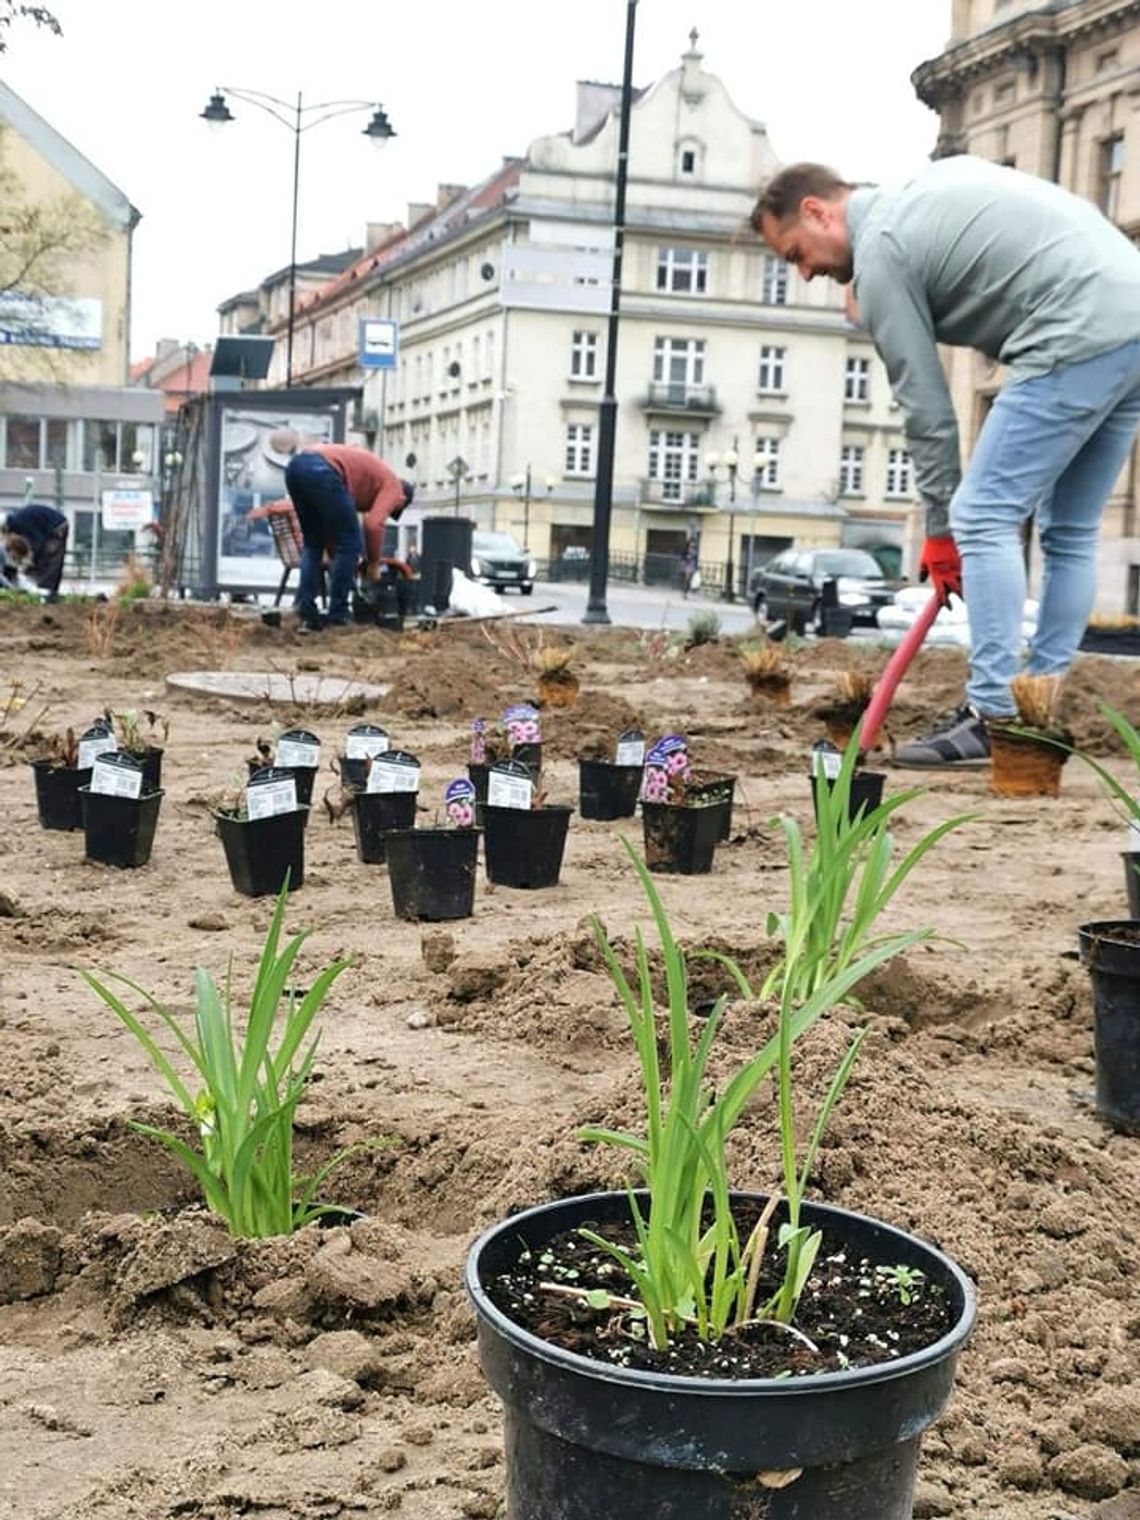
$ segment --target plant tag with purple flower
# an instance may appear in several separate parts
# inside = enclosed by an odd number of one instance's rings
[[[370,758],[388,751],[390,747],[389,734],[381,727],[370,724],[359,724],[353,726],[346,735],[345,748],[345,757],[351,759],[361,759]]]
[[[250,776],[246,786],[247,815],[250,821],[298,811],[296,783],[293,775],[273,767],[264,767]]]
[[[486,740],[485,735],[486,723],[482,718],[475,718],[472,724],[472,734],[470,746],[470,764],[486,764]]]
[[[534,784],[529,769],[521,762],[506,760],[493,765],[488,774],[488,806],[530,810],[533,803]]]
[[[824,778],[832,782],[838,778],[842,763],[842,755],[838,748],[827,739],[815,741],[811,750],[811,775],[816,778]]]
[[[645,762],[645,753],[646,749],[644,736],[638,729],[631,729],[620,734],[617,741],[615,757],[615,763],[620,766],[641,767]]]
[[[468,778],[458,778],[447,786],[444,797],[445,811],[450,824],[458,828],[468,829],[473,827],[475,822],[475,803],[476,797],[474,785]]]
[[[141,794],[143,777],[142,764],[129,755],[118,751],[104,752],[95,759],[90,786],[91,793],[137,799]]]
[[[372,793],[418,792],[420,783],[420,761],[409,753],[397,750],[391,750],[373,759],[367,776],[366,791]]]
[[[282,768],[316,768],[320,761],[320,739],[314,734],[301,728],[284,732],[278,737],[273,765]]]
[[[650,802],[669,802],[682,792],[684,783],[690,773],[687,739],[682,735],[669,735],[657,741],[648,752],[645,761],[642,791],[643,800]]]
[[[537,708],[527,702],[510,706],[503,712],[501,721],[510,747],[541,742],[539,714]]]
[[[118,751],[118,744],[112,733],[101,724],[96,724],[84,732],[79,739],[77,755],[77,769],[85,770],[93,767],[96,759],[100,754]]]

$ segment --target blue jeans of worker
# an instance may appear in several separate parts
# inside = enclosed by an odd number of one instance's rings
[[[1095,601],[1097,546],[1104,505],[1128,456],[1140,417],[1140,341],[1133,341],[1092,359],[1007,386],[996,398],[979,436],[974,453],[950,506],[950,525],[962,559],[964,595],[969,618],[971,649],[967,698],[983,716],[1009,717],[1016,711],[1009,683],[1020,667],[1026,575],[1020,529],[1030,514],[1036,511],[1044,568],[1036,631],[1025,668],[1032,674],[1063,674],[1071,664]]]
[[[329,572],[329,624],[346,624],[349,620],[349,600],[362,547],[362,534],[356,506],[337,470],[318,454],[303,452],[292,456],[285,470],[285,485],[297,511],[303,538],[297,607],[301,620],[314,625],[318,620],[317,598],[325,549],[330,547],[332,556]]]

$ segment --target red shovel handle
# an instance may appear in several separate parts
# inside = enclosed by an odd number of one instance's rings
[[[900,682],[935,620],[942,605],[940,593],[934,592],[897,648],[884,669],[862,719],[859,740],[861,751],[869,752],[873,746],[896,690]]]

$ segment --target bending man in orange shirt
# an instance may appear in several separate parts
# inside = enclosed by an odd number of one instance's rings
[[[303,537],[298,608],[302,631],[313,632],[323,627],[317,607],[322,560],[326,546],[330,549],[328,626],[345,625],[350,621],[349,599],[363,546],[369,579],[379,578],[383,528],[388,519],[396,520],[414,497],[414,484],[399,478],[387,463],[362,448],[347,445],[317,444],[298,449],[296,435],[275,434],[275,447],[295,449],[285,471],[285,485],[296,509]]]

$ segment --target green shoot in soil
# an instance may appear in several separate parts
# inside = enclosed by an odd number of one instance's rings
[[[321,969],[302,998],[287,989],[294,963],[308,933],[297,934],[279,951],[288,886],[280,893],[263,948],[244,1032],[235,1027],[232,1004],[232,964],[223,996],[208,972],[200,966],[195,974],[196,1008],[193,1038],[155,997],[125,977],[111,972],[110,979],[144,998],[192,1066],[202,1087],[194,1094],[145,1026],[110,987],[84,970],[84,979],[124,1024],[149,1056],[198,1135],[197,1148],[168,1130],[136,1122],[130,1127],[168,1147],[193,1174],[209,1207],[225,1221],[234,1237],[262,1237],[289,1233],[335,1207],[313,1201],[332,1170],[358,1146],[340,1151],[308,1178],[295,1175],[293,1168],[293,1123],[295,1110],[314,1063],[319,1034],[301,1052],[314,1018],[334,981],[350,963],[336,962]],[[279,1025],[277,1048],[270,1045]]]

